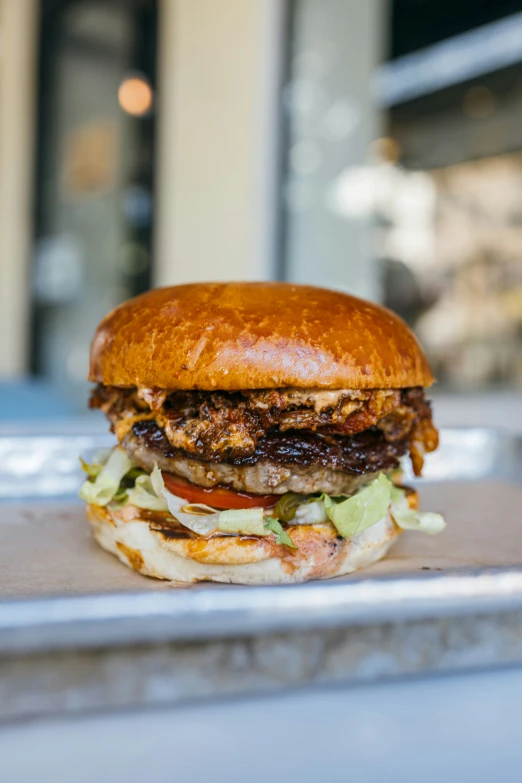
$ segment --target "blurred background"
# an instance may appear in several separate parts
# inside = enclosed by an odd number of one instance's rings
[[[425,546],[419,580],[403,580],[373,617],[377,580],[364,592],[336,600],[339,628],[309,618],[303,603],[280,602],[274,615],[281,637],[271,636],[261,620],[275,600],[237,604],[245,638],[224,641],[234,597],[214,616],[212,601],[187,602],[177,616],[154,593],[165,589],[143,581],[141,613],[153,612],[150,642],[116,596],[133,575],[110,562],[92,604],[74,598],[93,570],[80,549],[73,551],[67,506],[41,517],[36,510],[41,500],[75,498],[80,478],[78,456],[114,442],[102,413],[86,411],[89,344],[99,320],[120,302],[153,286],[212,279],[279,279],[334,287],[386,304],[404,317],[420,337],[437,378],[435,420],[443,428],[442,447],[429,464],[428,480],[455,482],[431,487],[453,511],[456,528],[472,514],[479,544],[509,564],[517,561],[493,523],[481,531],[480,498],[471,482],[470,505],[461,503],[457,482],[513,478],[520,465],[520,442],[483,428],[452,431],[454,425],[494,425],[522,432],[522,0],[0,0],[0,490],[5,558],[22,553],[19,582],[1,585],[4,629],[0,660],[0,774],[1,782],[139,780],[195,780],[281,780],[342,782],[363,772],[365,782],[422,781],[520,781],[520,568],[482,573],[473,549],[471,582],[454,579],[464,563],[448,544],[451,587],[425,591],[420,580],[443,577]],[[199,615],[222,640],[163,643],[176,635],[176,616],[196,629]],[[506,522],[514,488],[491,482],[491,522]],[[30,646],[45,627],[48,638],[56,634],[56,650]],[[65,601],[45,607],[50,585],[58,585]],[[35,501],[18,515],[9,506],[16,498]],[[310,595],[310,618],[328,601]],[[19,602],[17,583],[37,598]],[[253,734],[264,752],[248,755]],[[105,636],[90,636],[99,616]],[[296,636],[282,622],[294,613]],[[352,614],[370,626],[350,628]]]
[[[400,313],[419,334],[439,381],[438,393],[456,402],[460,421],[472,398],[482,400],[477,417],[492,409],[487,400],[521,401],[522,377],[522,7],[514,0],[85,0],[0,0],[0,417],[5,421],[74,417],[86,409],[88,345],[99,319],[119,302],[152,286],[204,279],[281,279],[337,287],[384,303]],[[496,405],[511,417],[514,407]]]

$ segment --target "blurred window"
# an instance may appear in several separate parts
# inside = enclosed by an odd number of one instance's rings
[[[517,0],[395,0],[360,3],[356,0],[293,0],[288,40],[289,64],[283,99],[286,168],[282,188],[281,270],[286,278],[339,287],[383,302],[401,315],[419,333],[441,388],[470,390],[488,387],[522,387],[522,51],[522,7]]]
[[[39,115],[37,169],[36,233],[32,284],[33,298],[32,369],[60,389],[78,410],[84,410],[89,341],[98,322],[107,312],[123,300],[146,289],[149,285],[153,204],[153,156],[157,9],[155,0],[43,0],[41,17]]]
[[[394,0],[392,53],[399,58],[391,64],[394,77],[426,73],[423,63],[442,69],[440,76],[449,87],[420,93],[415,99],[393,102],[387,117],[387,135],[393,143],[393,156],[383,147],[379,169],[392,171],[397,184],[392,197],[382,201],[375,212],[378,224],[378,250],[382,265],[385,303],[400,312],[417,330],[441,385],[449,388],[522,387],[522,142],[520,134],[522,115],[522,16],[519,2],[488,2],[453,4],[451,13],[441,13],[441,3]],[[451,68],[457,76],[462,66],[475,76],[466,80],[451,79]],[[510,67],[495,67],[504,60]]]

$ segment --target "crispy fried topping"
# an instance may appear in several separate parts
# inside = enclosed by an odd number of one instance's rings
[[[283,433],[289,433],[291,443],[308,443],[312,440],[332,438],[344,454],[353,436],[366,431],[373,434],[370,440],[375,452],[375,436],[383,449],[392,444],[404,450],[409,449],[416,476],[421,474],[424,454],[437,448],[438,434],[432,422],[430,406],[421,387],[401,390],[340,390],[336,391],[287,389],[232,392],[169,392],[152,389],[124,389],[99,385],[94,389],[90,403],[91,407],[100,408],[106,413],[120,442],[139,421],[148,420],[155,423],[167,440],[171,449],[207,461],[253,464],[266,450],[267,442],[278,442]],[[271,447],[271,457],[281,461],[281,451]]]

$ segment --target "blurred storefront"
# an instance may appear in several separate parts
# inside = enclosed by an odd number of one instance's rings
[[[154,0],[44,0],[41,6],[34,249],[32,268],[32,325],[31,370],[50,379],[69,397],[79,394],[78,404],[84,404],[85,360],[94,329],[104,315],[123,300],[144,290],[150,285],[153,187],[153,165],[157,8]]]
[[[497,2],[415,3],[410,0],[396,0],[393,25],[392,58],[381,72],[381,99],[388,110],[387,131],[394,143],[387,159],[403,172],[404,206],[382,211],[381,238],[384,259],[404,264],[417,281],[418,311],[410,317],[428,351],[439,381],[451,388],[522,387],[522,167],[520,122],[522,110],[522,16],[520,3],[510,0]],[[400,303],[390,295],[391,306]]]
[[[426,347],[442,389],[513,389],[522,387],[522,253],[521,232],[522,162],[522,17],[518,3],[508,0],[451,3],[443,0],[86,0],[0,0],[0,197],[0,375],[4,378],[40,378],[60,394],[72,411],[85,407],[88,344],[96,323],[112,306],[152,285],[201,279],[278,278],[335,286],[387,303],[414,326]]]
[[[293,99],[289,113],[290,135],[285,201],[286,268],[293,278],[308,277],[315,258],[316,280],[335,267],[335,284],[381,299],[414,326],[426,348],[442,389],[520,388],[522,384],[522,244],[520,240],[522,186],[520,116],[522,109],[522,15],[519,2],[399,0],[378,7],[371,3],[350,8],[348,2],[297,0],[295,4],[289,91]],[[357,39],[365,42],[366,60],[358,55]]]
[[[152,286],[193,279],[270,277],[273,237],[272,196],[276,186],[270,148],[277,134],[278,65],[270,46],[280,36],[283,5],[277,0],[198,0],[0,0],[0,33],[7,43],[0,56],[0,157],[0,187],[3,203],[0,223],[0,378],[12,384],[3,394],[7,400],[24,400],[27,385],[40,378],[35,399],[44,399],[44,385],[56,399],[43,409],[83,412],[89,387],[86,381],[89,341],[102,316],[123,300]]]

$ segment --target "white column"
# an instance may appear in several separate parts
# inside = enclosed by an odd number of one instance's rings
[[[273,272],[277,142],[277,106],[279,82],[281,21],[284,8],[282,0],[162,0],[160,7],[160,34],[158,132],[155,255],[155,284],[163,284],[199,280],[270,278]]]
[[[28,323],[30,280],[29,262],[32,233],[33,146],[34,142],[37,21],[39,4],[38,0],[0,0],[0,377],[14,377],[21,374],[28,368]]]
[[[291,80],[284,93],[290,124],[289,172],[285,196],[288,207],[286,230],[286,277],[291,280],[345,289],[367,298],[378,298],[379,288],[377,271],[373,259],[370,219],[363,208],[350,216],[341,214],[336,205],[336,185],[341,174],[350,171],[361,190],[367,186],[370,143],[379,135],[379,116],[374,95],[373,82],[376,68],[382,56],[382,37],[386,22],[386,2],[379,0],[297,0],[295,4],[294,43]],[[354,200],[367,198],[367,193],[354,194]]]

